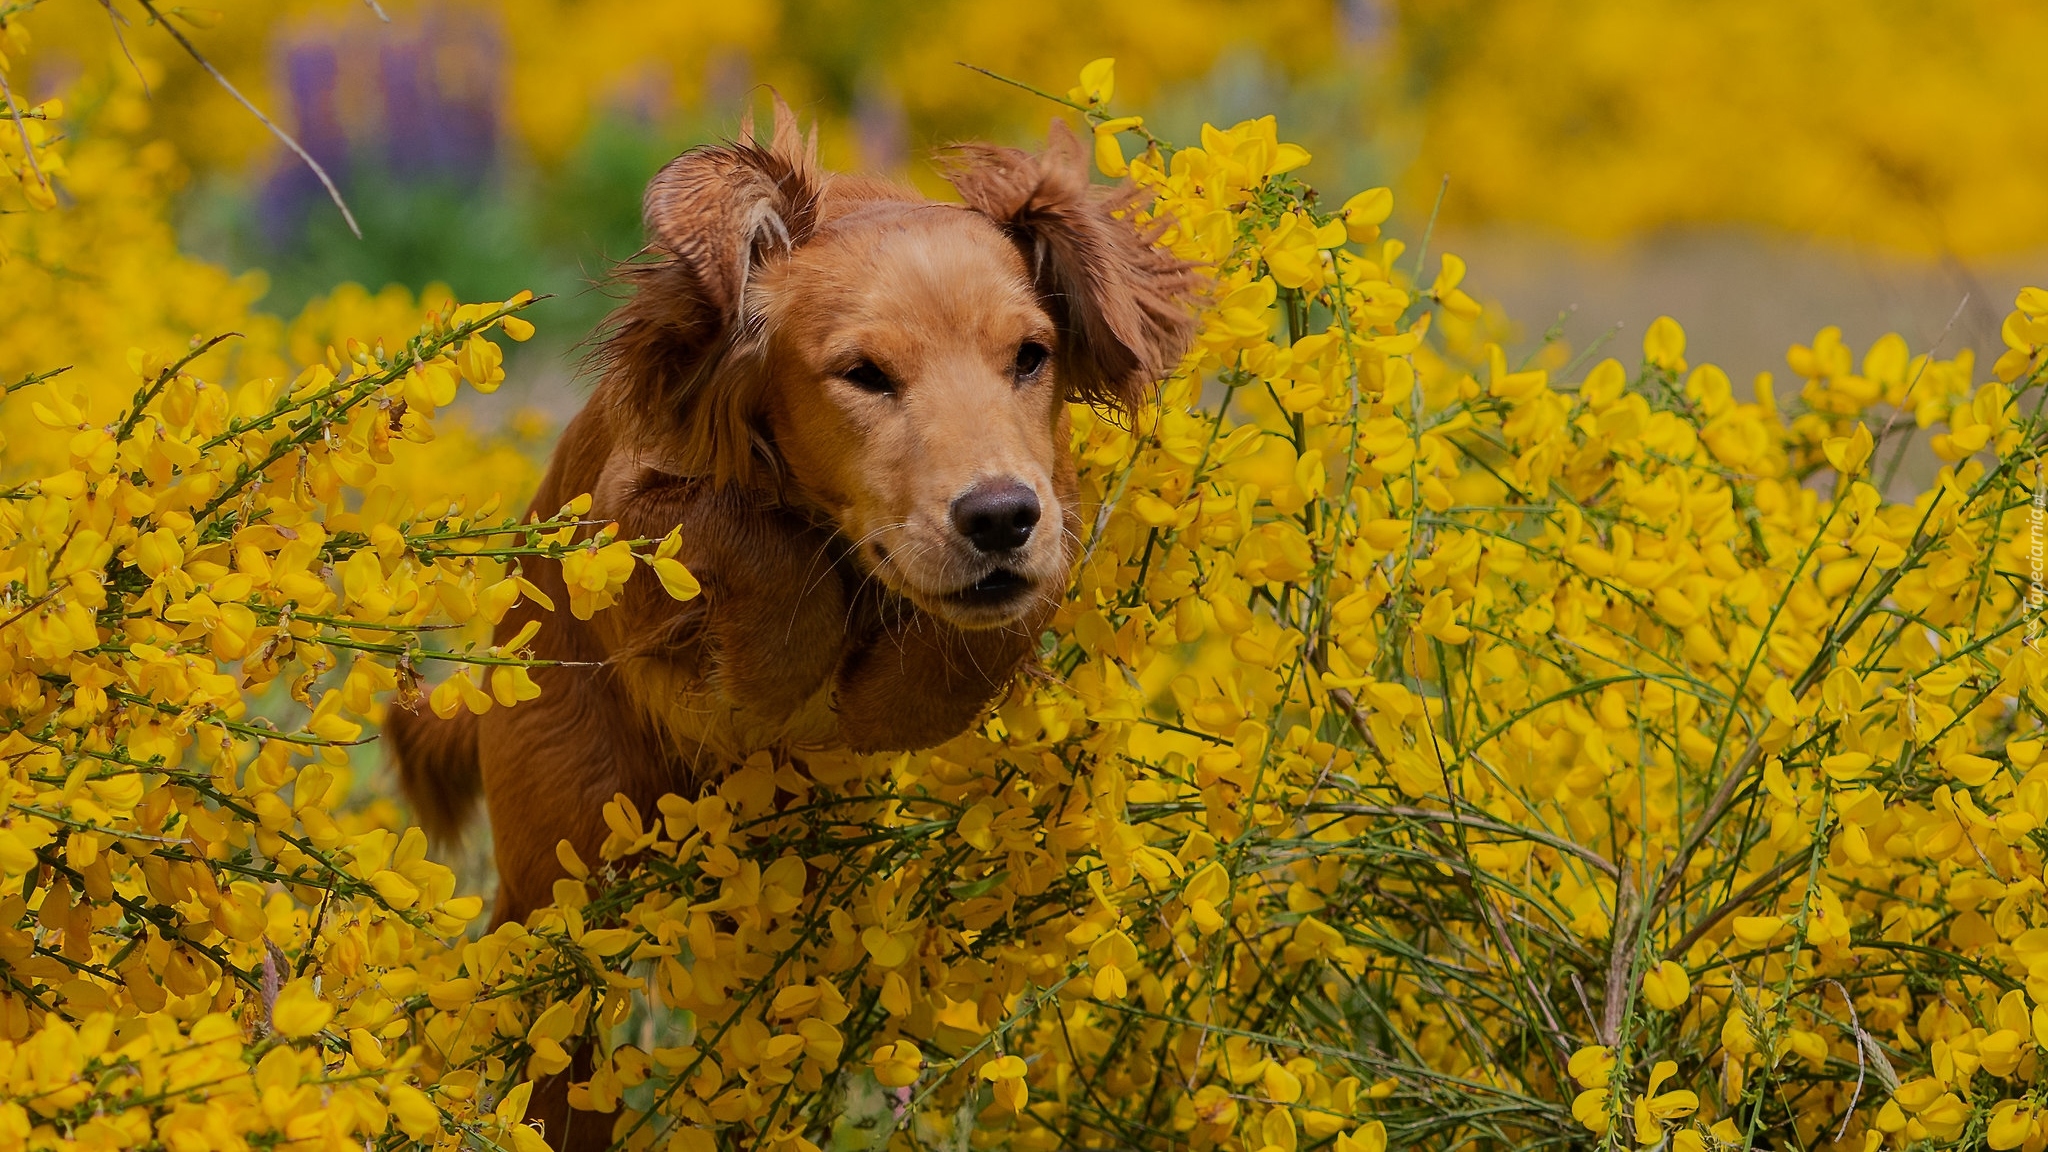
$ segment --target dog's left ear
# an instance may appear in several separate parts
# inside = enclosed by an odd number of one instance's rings
[[[1190,305],[1203,280],[1196,267],[1154,245],[1166,222],[1141,228],[1130,212],[1141,200],[1128,184],[1113,188],[1091,186],[1087,152],[1064,122],[1055,121],[1046,149],[1036,154],[990,145],[964,145],[951,150],[947,176],[968,206],[1003,226],[1024,250],[1040,292],[1059,325],[1061,342],[1059,369],[1073,398],[1130,412],[1138,408],[1151,388],[1176,366],[1194,338],[1198,323]]]

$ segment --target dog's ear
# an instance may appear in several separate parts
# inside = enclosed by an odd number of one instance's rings
[[[728,323],[742,317],[747,284],[762,263],[803,243],[814,228],[821,181],[817,164],[815,132],[807,138],[799,131],[791,108],[776,96],[772,134],[765,142],[756,137],[751,112],[742,120],[740,141],[731,145],[694,148],[670,162],[650,181],[643,203],[643,215],[651,245],[672,257],[701,293],[703,305]]]
[[[991,145],[962,145],[950,151],[947,176],[968,206],[1003,226],[1023,249],[1042,296],[1060,328],[1062,372],[1071,397],[1129,412],[1143,402],[1149,389],[1176,366],[1198,330],[1191,303],[1202,282],[1198,269],[1154,244],[1166,225],[1162,220],[1141,228],[1132,216],[1141,199],[1127,184],[1113,188],[1091,186],[1087,152],[1064,122],[1055,121],[1046,148],[1037,154]]]
[[[804,244],[815,228],[824,179],[817,165],[815,136],[799,132],[794,112],[777,96],[771,135],[761,140],[749,114],[735,143],[691,149],[666,165],[646,188],[643,210],[652,260],[624,265],[619,274],[635,291],[608,324],[600,356],[606,374],[602,393],[616,426],[638,439],[665,442],[664,467],[726,481],[752,482],[762,461],[773,459],[757,431],[761,388],[747,351],[758,326],[749,311],[749,287],[764,264]]]

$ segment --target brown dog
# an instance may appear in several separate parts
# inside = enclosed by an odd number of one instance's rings
[[[983,145],[958,149],[950,177],[965,205],[935,203],[892,183],[825,173],[779,100],[772,140],[690,150],[663,169],[648,187],[644,213],[656,262],[628,266],[635,292],[610,322],[595,396],[564,433],[532,508],[545,516],[587,491],[593,521],[616,521],[624,538],[658,538],[681,526],[682,560],[704,585],[701,597],[678,604],[647,571],[632,576],[618,604],[585,622],[523,602],[499,625],[500,641],[539,618],[535,655],[576,665],[537,670],[537,701],[446,721],[394,709],[390,723],[403,787],[430,833],[459,830],[481,788],[489,808],[500,880],[496,920],[519,919],[550,900],[562,838],[593,863],[607,834],[601,806],[621,792],[649,815],[663,793],[691,793],[758,749],[906,750],[932,746],[966,730],[1030,654],[1067,585],[1079,524],[1065,404],[1074,398],[1130,411],[1192,341],[1194,272],[1120,215],[1132,196],[1090,186],[1084,150],[1061,124],[1041,155]],[[557,563],[527,562],[524,573],[565,610],[566,592]]]

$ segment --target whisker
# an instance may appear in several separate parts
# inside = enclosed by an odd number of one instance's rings
[[[785,644],[792,640],[798,613],[803,599],[807,598],[817,585],[837,567],[836,562],[827,566],[817,579],[807,582],[792,607],[785,633]],[[908,526],[908,520],[877,527],[849,545],[848,556],[856,556],[861,545],[883,533]],[[837,537],[829,537],[814,554],[812,563],[823,557]],[[841,629],[849,629],[852,624],[852,603],[853,597],[849,597],[848,610]],[[863,582],[863,588],[867,579],[873,579],[875,573],[869,572]]]

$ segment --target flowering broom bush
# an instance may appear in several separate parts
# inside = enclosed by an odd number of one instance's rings
[[[9,382],[4,414],[36,422],[0,483],[0,788],[0,1147],[542,1147],[523,1118],[537,1078],[571,1071],[570,1103],[624,1148],[1147,1147],[1376,1150],[1391,1145],[2048,1147],[2048,919],[2041,908],[2048,785],[2040,713],[2038,448],[2048,292],[2022,294],[1991,376],[1885,337],[1858,360],[1831,329],[1790,354],[1793,388],[1760,375],[1746,401],[1662,319],[1633,367],[1554,347],[1512,366],[1462,283],[1464,264],[1382,237],[1388,192],[1325,200],[1292,175],[1308,158],[1266,118],[1175,148],[1109,108],[1114,74],[1099,61],[1064,100],[1094,127],[1099,167],[1151,191],[1174,251],[1214,269],[1199,347],[1127,427],[1075,413],[1091,520],[1073,592],[1029,675],[975,732],[920,755],[759,754],[702,795],[608,806],[604,860],[565,858],[554,907],[489,932],[417,833],[348,800],[349,755],[386,705],[482,710],[531,697],[520,641],[490,648],[482,628],[527,594],[521,564],[557,558],[586,614],[635,577],[693,591],[659,542],[618,540],[571,505],[543,522],[459,498],[422,505],[401,473],[440,450],[432,423],[463,385],[494,388],[524,300],[429,308],[414,333],[234,364],[212,333],[55,376],[56,362]],[[23,132],[9,261],[66,232],[64,145]],[[1924,427],[1947,467],[1909,503],[1880,493],[1902,441]]]

